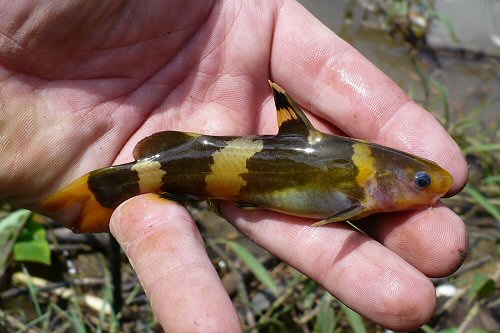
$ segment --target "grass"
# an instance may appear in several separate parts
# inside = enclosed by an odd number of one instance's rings
[[[409,52],[411,66],[405,69],[412,83],[402,82],[402,86],[409,86],[410,94],[419,89],[425,92],[419,102],[432,111],[460,145],[470,164],[470,182],[462,193],[446,201],[462,217],[470,232],[470,247],[467,261],[458,272],[447,278],[433,280],[436,286],[453,286],[454,294],[439,299],[435,317],[419,331],[432,333],[457,332],[485,332],[489,328],[481,324],[500,310],[499,294],[500,272],[499,256],[500,232],[500,163],[498,137],[499,119],[485,123],[483,117],[490,104],[499,101],[497,96],[484,101],[482,87],[468,89],[468,103],[462,103],[460,91],[450,90],[445,71],[470,65],[466,60],[454,59],[450,66],[444,62],[438,73],[415,52]],[[3,327],[10,332],[161,332],[137,278],[126,261],[122,262],[124,306],[122,312],[113,313],[109,305],[112,299],[112,287],[103,250],[84,239],[80,245],[69,246],[57,243],[54,229],[46,228],[52,256],[51,270],[59,273],[42,279],[48,269],[38,264],[25,263],[10,256],[14,248],[13,240],[19,238],[20,230],[13,227],[2,243],[11,245],[5,248],[0,267],[0,333]],[[359,333],[381,331],[379,327],[355,313],[311,280],[266,252],[238,241],[239,236],[230,230],[224,237],[204,230],[204,234],[209,252],[232,298],[247,332],[280,332],[284,331],[330,333],[348,331]],[[392,23],[408,17],[408,4],[399,1],[377,1],[385,6],[380,15],[388,33],[393,33]],[[14,219],[26,219],[26,213],[12,212],[7,205],[0,213],[0,219],[10,218],[9,226],[16,225]],[[208,216],[204,209],[194,209],[193,214],[204,227]],[[429,18],[447,20],[432,10],[432,3],[428,0]],[[474,64],[478,73],[491,71],[490,64]],[[405,41],[410,34],[407,30],[402,36]],[[446,24],[452,32],[452,24],[447,21]],[[410,43],[409,49],[420,45]],[[27,222],[19,220],[19,225]]]

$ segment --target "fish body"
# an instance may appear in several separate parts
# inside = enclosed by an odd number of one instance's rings
[[[226,201],[242,207],[253,207],[273,210],[292,215],[316,219],[316,225],[346,220],[354,220],[377,212],[406,210],[432,205],[450,189],[453,180],[450,174],[433,162],[390,148],[365,141],[323,133],[315,129],[297,104],[277,84],[271,83],[278,115],[279,133],[273,136],[209,136],[200,134],[170,131],[156,133],[140,141],[134,149],[135,161],[93,171],[51,195],[41,204],[41,210],[47,212],[65,212],[78,222],[67,225],[77,232],[95,232],[107,230],[110,216],[114,208],[127,199],[143,193],[156,192],[167,198],[180,202],[201,201]]]

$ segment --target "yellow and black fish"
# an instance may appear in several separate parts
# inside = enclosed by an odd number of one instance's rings
[[[41,205],[40,210],[46,212],[65,213],[74,216],[76,223],[67,226],[78,232],[99,232],[108,230],[109,219],[113,210],[121,203],[132,197],[143,193],[156,192],[167,198],[181,202],[212,200],[223,200],[245,207],[258,207],[288,214],[317,219],[317,225],[346,220],[354,220],[378,212],[405,210],[432,205],[451,188],[453,178],[449,173],[433,162],[390,148],[365,141],[322,133],[314,128],[299,107],[284,90],[274,83],[270,83],[273,91],[278,116],[279,132],[273,136],[211,136],[173,131],[159,132],[145,138],[136,145],[133,154],[136,161],[92,171],[51,195]]]

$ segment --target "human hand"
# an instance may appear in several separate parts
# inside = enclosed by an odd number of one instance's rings
[[[347,44],[322,25],[294,1],[272,2],[203,1],[126,3],[90,1],[75,1],[64,4],[24,2],[22,6],[2,5],[0,53],[3,110],[0,116],[0,146],[3,152],[0,163],[0,198],[32,208],[53,190],[93,169],[131,160],[131,150],[140,139],[156,131],[171,129],[217,135],[270,134],[277,131],[274,103],[266,81],[269,77],[283,87],[307,110],[327,121],[311,120],[323,131],[332,130],[331,123],[348,135],[369,140],[410,152],[437,162],[455,177],[452,193],[462,188],[467,176],[466,164],[459,149],[434,118],[414,103],[389,79]],[[432,315],[435,299],[433,287],[425,276],[439,277],[450,274],[460,265],[467,247],[467,235],[462,222],[451,210],[439,204],[432,209],[412,212],[385,214],[367,218],[363,225],[369,236],[363,235],[340,223],[321,227],[310,227],[311,221],[266,211],[246,211],[223,205],[222,210],[228,220],[254,241],[313,278],[353,309],[388,328],[408,330],[422,325]],[[143,195],[129,200],[117,209],[109,227],[130,259],[151,301],[156,315],[166,331],[235,331],[240,329],[238,318],[208,257],[197,227],[182,206]]]

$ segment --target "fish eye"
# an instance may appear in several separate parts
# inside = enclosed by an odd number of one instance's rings
[[[429,174],[428,174],[424,172],[420,172],[416,174],[415,179],[415,184],[421,188],[425,188],[431,185],[432,180]]]

